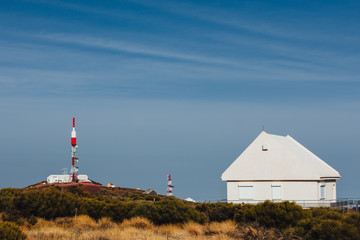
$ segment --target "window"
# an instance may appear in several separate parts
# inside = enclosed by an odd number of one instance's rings
[[[326,185],[325,184],[321,184],[320,187],[320,199],[325,199],[325,187]]]
[[[241,186],[240,184],[239,189],[239,199],[253,199],[254,197],[254,193],[253,186],[248,186],[250,185],[245,186]]]
[[[281,185],[272,185],[272,199],[275,200],[281,200],[283,198],[282,187]]]

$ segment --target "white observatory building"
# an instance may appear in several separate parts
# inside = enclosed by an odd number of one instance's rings
[[[71,183],[72,181],[71,176],[70,178],[69,174],[63,174],[61,175],[49,175],[47,178],[47,182],[48,184],[61,183]],[[87,175],[78,175],[79,183],[89,183],[91,182],[88,177]]]
[[[330,206],[332,202],[336,202],[336,180],[340,178],[340,174],[334,169],[314,154],[288,135],[284,136],[273,135],[262,131],[259,135],[246,149],[225,171],[221,176],[222,180],[227,182],[227,202],[240,203],[258,203],[266,200],[279,201],[294,201],[298,204],[307,207]]]

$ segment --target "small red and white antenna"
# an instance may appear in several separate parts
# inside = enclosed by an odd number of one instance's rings
[[[168,174],[167,177],[168,182],[167,191],[167,196],[173,196],[173,192],[172,190],[174,187],[172,184],[171,174]]]
[[[75,118],[73,118],[73,129],[71,133],[71,137],[72,155],[72,165],[70,173],[70,178],[71,182],[77,182],[79,181],[77,171],[78,173],[78,168],[76,165],[77,161],[78,163],[78,159],[76,156],[76,150],[78,146],[77,147],[76,139],[75,122]]]

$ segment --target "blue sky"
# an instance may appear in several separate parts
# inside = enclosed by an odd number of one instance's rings
[[[220,179],[220,175],[260,132],[264,124],[267,132],[284,135],[289,134],[339,171],[342,176],[338,186],[338,197],[360,197],[360,191],[356,186],[359,163],[360,81],[359,75],[360,49],[360,3],[356,1],[67,1],[4,0],[0,7],[0,109],[0,161],[4,167],[0,169],[0,187],[23,187],[44,179],[49,173],[58,173],[64,167],[69,167],[69,138],[72,117],[76,115],[78,123],[80,171],[105,184],[110,181],[119,186],[128,187],[153,188],[164,194],[166,190],[166,174],[173,173],[176,196],[204,200],[225,198],[225,186]]]

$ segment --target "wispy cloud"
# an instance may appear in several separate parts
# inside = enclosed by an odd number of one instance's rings
[[[326,74],[330,67],[333,67],[338,61],[324,62],[324,58],[335,59],[336,55],[332,56],[325,52],[318,52],[315,58],[316,51],[312,51],[308,53],[304,52],[304,49],[299,49],[282,46],[272,43],[247,42],[245,45],[257,45],[257,48],[261,47],[268,50],[271,50],[273,54],[282,55],[287,58],[283,59],[274,58],[269,62],[268,60],[248,57],[244,58],[240,56],[236,57],[232,56],[225,58],[213,56],[208,56],[189,54],[175,51],[171,49],[161,48],[160,49],[153,46],[139,43],[132,43],[124,41],[114,40],[88,36],[60,34],[37,34],[35,37],[61,43],[77,44],[77,45],[109,50],[117,52],[131,53],[133,54],[180,61],[214,65],[220,67],[225,67],[236,68],[239,72],[242,70],[259,72],[253,75],[262,80],[268,79],[268,76],[271,75],[279,80],[283,79],[282,76],[286,75],[288,80],[296,80],[296,79],[316,81],[321,80],[332,81],[337,80],[339,76],[334,76]],[[349,79],[349,76],[343,75],[342,80]],[[324,76],[320,76],[317,72],[324,74]],[[295,56],[291,60],[289,56]],[[247,79],[254,79],[252,76]],[[208,52],[213,55],[215,53]],[[280,50],[284,52],[281,54]],[[346,74],[344,71],[342,74]]]
[[[108,89],[112,86],[124,87],[132,89],[146,85],[148,89],[156,89],[163,84],[172,82],[184,87],[193,85],[197,82],[204,84],[215,82],[240,85],[249,81],[291,81],[353,81],[355,77],[348,73],[334,73],[326,66],[319,67],[312,62],[282,59],[261,59],[244,57],[240,56],[230,59],[180,53],[168,48],[155,48],[150,44],[146,44],[108,39],[83,35],[67,34],[33,34],[33,43],[21,44],[16,44],[11,47],[6,43],[2,44],[1,51],[7,59],[0,57],[0,61],[10,63],[9,68],[2,70],[1,82],[7,81],[8,86],[12,86],[11,89],[15,89],[16,84],[30,84],[34,81],[43,87],[38,89],[51,88],[55,82],[61,91],[65,91],[73,85],[82,85],[81,91],[86,91],[101,82],[104,88]],[[131,58],[122,52],[135,55]]]
[[[103,9],[92,7],[88,5],[84,4],[78,4],[67,2],[53,0],[55,1],[37,0],[27,0],[27,2],[37,5],[46,5],[51,6],[68,9],[74,10],[80,12],[88,13],[92,14],[109,15],[119,15],[115,13],[117,12],[116,11],[108,9]],[[117,13],[119,13],[118,10]]]
[[[211,23],[231,27],[240,30],[269,37],[283,38],[288,40],[307,41],[316,42],[320,43],[324,41],[329,42],[338,42],[337,35],[338,37],[338,32],[342,32],[344,29],[331,29],[331,23],[325,19],[317,18],[321,23],[310,22],[306,23],[306,17],[308,16],[306,12],[301,12],[298,8],[295,13],[291,8],[287,10],[288,14],[295,14],[290,17],[293,21],[289,22],[289,15],[286,15],[287,22],[281,18],[277,19],[272,19],[268,16],[264,18],[259,15],[253,16],[253,12],[249,13],[245,11],[233,10],[229,8],[214,7],[209,5],[203,5],[193,2],[180,2],[158,1],[157,2],[149,1],[133,0],[138,4],[173,13],[196,19],[202,20]],[[350,35],[341,35],[343,41],[349,41],[354,43],[359,41],[359,35],[348,34]],[[244,8],[251,6],[256,9],[261,9],[264,3],[251,2],[244,2]],[[360,23],[352,23],[360,26]],[[323,25],[329,24],[329,26],[325,26]]]
[[[262,19],[251,21],[251,17],[235,13],[230,9],[215,9],[210,6],[200,6],[196,3],[179,3],[178,8],[170,2],[159,4],[145,2],[139,3],[130,1],[127,6],[130,11],[118,6],[119,15],[106,4],[101,4],[98,9],[93,5],[87,5],[58,2],[49,3],[45,2],[36,3],[46,5],[45,9],[56,12],[57,17],[51,18],[47,14],[39,15],[33,13],[22,16],[19,11],[14,15],[6,12],[13,24],[0,26],[1,41],[0,46],[0,83],[3,87],[2,92],[37,92],[69,95],[75,92],[83,94],[126,94],[135,96],[154,95],[176,95],[182,92],[194,95],[212,96],[217,90],[224,95],[235,96],[236,92],[245,89],[260,89],[264,86],[280,88],[284,83],[285,89],[304,84],[331,84],[345,82],[350,86],[359,80],[356,63],[360,59],[357,51],[351,52],[340,43],[336,45],[329,41],[321,45],[301,38],[302,31],[286,30],[285,25],[277,26],[276,21],[268,23]],[[79,11],[79,17],[63,19],[64,9]],[[138,4],[148,6],[139,8],[145,12],[139,16],[135,14]],[[93,16],[106,23],[93,26]],[[14,26],[14,22],[28,22],[20,28]],[[48,25],[40,25],[47,20],[52,22]],[[75,26],[69,29],[69,23]],[[57,7],[62,8],[58,13]],[[170,21],[163,23],[166,18]],[[137,21],[132,20],[139,17]]]
[[[235,65],[236,63],[228,60],[216,58],[207,57],[196,55],[186,54],[179,52],[161,49],[156,49],[151,46],[144,46],[137,44],[133,44],[128,42],[120,41],[115,41],[107,39],[96,38],[85,36],[81,36],[58,34],[40,34],[34,36],[36,37],[53,41],[58,42],[77,44],[86,46],[112,50],[122,52],[127,52],[135,54],[147,55],[155,57],[167,58],[171,59],[189,61],[203,63],[216,64]]]

